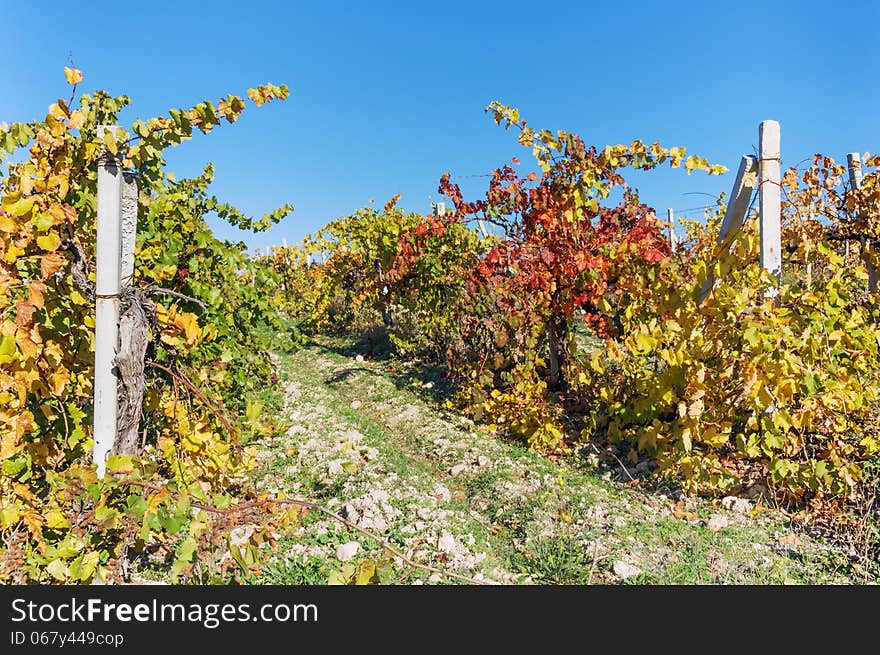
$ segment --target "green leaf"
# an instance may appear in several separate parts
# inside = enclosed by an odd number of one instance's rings
[[[163,512],[158,515],[158,520],[163,530],[172,535],[179,532],[185,521],[182,517],[168,514]]]
[[[104,506],[99,506],[95,511],[95,519],[103,529],[109,529],[118,527],[120,514],[115,508]]]
[[[358,570],[356,582],[357,585],[367,585],[371,584],[376,572],[376,566],[374,560],[364,560],[361,564]]]
[[[46,571],[56,580],[64,582],[68,577],[68,567],[61,559],[56,559],[47,564]]]
[[[247,401],[245,415],[250,423],[255,423],[261,414],[264,407],[263,403],[254,401]]]
[[[13,362],[16,358],[16,347],[14,337],[10,335],[4,335],[0,341],[0,364],[5,364]]]
[[[113,454],[108,457],[106,467],[107,473],[122,474],[126,474],[131,473],[134,469],[133,463],[131,455],[125,455]]]
[[[46,231],[54,225],[54,221],[53,217],[49,214],[39,214],[31,220],[31,224],[39,231]]]
[[[3,475],[16,476],[27,468],[27,457],[20,455],[12,457],[3,461],[2,468]]]

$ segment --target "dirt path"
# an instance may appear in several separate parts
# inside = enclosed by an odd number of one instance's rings
[[[314,344],[277,359],[287,405],[285,436],[263,444],[260,487],[319,501],[361,527],[377,533],[418,562],[494,583],[707,583],[852,582],[844,573],[847,558],[791,532],[782,517],[746,501],[707,502],[641,491],[610,479],[610,473],[581,457],[555,465],[518,446],[480,431],[469,420],[439,410],[432,388],[437,383],[347,351]],[[325,584],[332,573],[366,558],[382,558],[382,547],[336,522],[313,513],[296,532],[282,541],[282,554],[274,557],[260,581],[284,584]],[[447,583],[448,579],[409,568],[397,560],[390,581],[399,584]]]

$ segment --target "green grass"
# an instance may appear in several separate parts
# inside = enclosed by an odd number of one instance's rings
[[[511,553],[511,563],[515,569],[529,575],[536,583],[558,585],[582,585],[591,583],[591,573],[594,569],[591,555],[587,553],[581,544],[568,536],[555,536],[547,538],[535,540],[522,550]]]

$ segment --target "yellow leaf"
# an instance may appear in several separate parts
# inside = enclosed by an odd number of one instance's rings
[[[85,116],[81,110],[76,110],[71,113],[68,123],[69,129],[78,129],[82,127],[85,121]]]
[[[106,468],[109,473],[127,474],[132,472],[134,467],[133,466],[132,457],[129,455],[121,455],[115,454],[110,456],[107,460]]]
[[[690,452],[692,448],[691,431],[689,428],[685,428],[681,434],[682,444],[686,452]]]
[[[14,218],[3,213],[0,217],[0,232],[11,233],[17,232],[19,228],[18,223],[14,219]]]
[[[64,67],[64,72],[67,82],[71,85],[75,85],[83,80],[83,74],[80,70],[68,67]]]
[[[14,505],[11,505],[0,508],[0,528],[5,529],[15,524],[18,520],[20,515],[18,507]]]
[[[47,251],[55,251],[61,245],[61,238],[55,233],[53,232],[37,237],[36,242],[39,247]]]
[[[20,217],[30,213],[34,204],[34,198],[23,198],[12,204],[8,211],[13,216]]]
[[[47,527],[58,530],[59,529],[69,529],[70,524],[64,513],[59,510],[55,509],[50,511],[45,515]]]

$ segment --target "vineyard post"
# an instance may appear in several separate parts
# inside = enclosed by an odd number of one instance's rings
[[[283,269],[283,275],[281,283],[281,287],[285,294],[288,290],[287,285],[290,268],[289,259],[288,244],[286,238],[282,238]]]
[[[117,427],[117,379],[113,371],[117,345],[120,283],[122,172],[120,162],[106,151],[98,164],[97,196],[96,282],[95,287],[96,306],[95,337],[94,410],[93,460],[97,467],[98,478],[103,478],[106,470],[106,459],[114,444]],[[112,126],[98,126],[98,136],[102,137]]]
[[[781,281],[781,172],[780,149],[780,124],[772,119],[760,122],[759,135],[760,164],[759,169],[760,180],[759,184],[760,206],[760,250],[761,266],[772,274],[777,279],[777,286]],[[778,286],[769,290],[767,295],[772,298],[778,296]]]
[[[674,211],[672,208],[667,208],[667,215],[669,235],[669,243],[671,248],[674,249],[676,244]]]
[[[120,268],[120,282],[122,287],[132,286],[134,267],[134,258],[138,213],[138,185],[136,175],[123,174],[121,184],[121,245]]]
[[[756,159],[750,156],[743,156],[741,160],[730,197],[716,242],[720,247],[729,242],[729,237],[743,226],[751,197],[756,181],[758,167]],[[701,290],[699,302],[702,303],[714,283],[711,272]]]
[[[847,153],[847,161],[850,185],[852,190],[857,190],[861,188],[862,180],[861,158],[859,152]],[[869,293],[876,293],[878,285],[878,272],[868,257],[870,250],[870,242],[866,240],[862,243],[862,252],[869,277]],[[847,241],[847,255],[848,253],[848,243]]]

